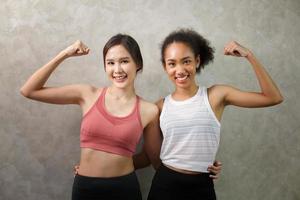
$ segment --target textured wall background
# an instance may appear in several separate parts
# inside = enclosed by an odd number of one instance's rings
[[[231,84],[242,89],[258,90],[258,84],[251,68],[245,60],[222,56],[222,47],[230,40],[236,40],[253,50],[280,88],[285,98],[284,103],[276,107],[257,109],[228,108],[223,117],[220,149],[217,157],[224,165],[221,177],[215,184],[218,197],[222,200],[247,200],[252,199],[279,200],[287,199],[292,200],[300,199],[300,180],[299,176],[300,160],[300,105],[299,101],[300,85],[299,51],[300,47],[300,0],[230,0],[226,1],[216,0],[173,1],[169,0],[149,1],[120,1],[78,0],[50,1],[28,0],[17,1],[11,0],[2,0],[0,6],[0,90],[1,108],[0,124],[0,199],[11,200],[21,199],[30,200],[70,199],[73,178],[72,171],[73,165],[79,161],[79,133],[81,113],[79,107],[44,104],[27,100],[19,94],[19,88],[33,72],[64,48],[77,39],[83,40],[92,50],[89,56],[69,59],[55,72],[49,81],[49,85],[60,85],[74,83],[87,83],[95,85],[108,84],[103,69],[101,51],[108,38],[119,32],[131,34],[139,43],[145,60],[145,69],[136,82],[136,87],[139,94],[150,101],[154,101],[172,91],[172,87],[163,71],[159,59],[159,44],[169,32],[179,27],[192,27],[210,40],[216,50],[214,63],[209,65],[198,78],[199,84],[208,86],[217,83]],[[153,173],[151,167],[138,172],[143,195],[146,197]]]

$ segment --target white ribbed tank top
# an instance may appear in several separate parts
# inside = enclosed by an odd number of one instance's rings
[[[160,118],[160,125],[163,135],[163,140],[160,157],[163,163],[176,168],[192,171],[201,172],[208,172],[207,170],[208,166],[213,164],[219,146],[220,136],[220,128],[221,126],[212,109],[208,101],[207,88],[204,87],[199,88],[195,96],[183,101],[175,101],[170,94],[165,98]]]

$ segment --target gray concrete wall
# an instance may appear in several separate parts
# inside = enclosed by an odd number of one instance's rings
[[[61,85],[73,83],[87,83],[100,86],[108,83],[103,70],[101,51],[109,37],[119,32],[131,34],[140,44],[145,63],[145,70],[139,75],[136,85],[138,93],[147,100],[154,101],[172,91],[172,86],[164,73],[159,60],[159,44],[169,32],[179,27],[192,27],[210,40],[216,50],[214,63],[210,64],[198,78],[199,84],[208,86],[217,83],[229,84],[245,90],[259,90],[258,84],[251,68],[245,60],[222,56],[222,49],[226,42],[233,39],[250,48],[262,62],[281,90],[285,98],[284,103],[275,107],[256,109],[227,108],[222,121],[221,143],[217,158],[223,162],[223,170],[220,178],[215,184],[217,195],[221,200],[239,199],[292,200],[300,199],[300,158],[300,105],[298,101],[300,90],[299,52],[300,48],[300,0],[229,0],[225,1],[215,0],[174,1],[170,0],[148,1],[129,1],[69,0],[59,1],[25,0],[0,0],[0,109],[0,199],[11,200],[21,199],[30,200],[70,199],[71,188],[73,179],[72,171],[73,165],[79,161],[79,145],[80,109],[75,106],[52,105],[27,100],[19,94],[19,88],[33,72],[64,48],[77,39],[83,40],[92,50],[89,56],[69,59],[55,72],[49,81],[49,85]],[[143,195],[146,197],[151,181],[153,171],[149,168],[138,172]]]

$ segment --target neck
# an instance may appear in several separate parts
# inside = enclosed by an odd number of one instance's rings
[[[125,100],[127,99],[131,99],[131,98],[136,96],[135,90],[133,86],[129,86],[125,88],[120,88],[113,86],[115,85],[110,85],[112,86],[108,87],[107,91],[111,97],[115,98],[116,99],[121,99]]]
[[[198,87],[195,83],[188,87],[183,88],[181,87],[176,87],[175,91],[173,93],[173,97],[175,97],[177,99],[181,99],[181,100],[192,97],[193,96],[197,93],[198,89]]]

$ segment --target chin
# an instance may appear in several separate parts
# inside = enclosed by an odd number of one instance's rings
[[[128,79],[122,82],[119,82],[114,80],[112,81],[114,86],[117,88],[122,89],[129,87],[131,84],[129,80]]]
[[[189,88],[193,85],[189,80],[188,82],[182,83],[175,82],[176,89],[177,88],[188,89]]]
[[[113,81],[113,85],[117,88],[118,88],[122,89],[127,87],[129,85],[125,83],[121,83],[121,84],[117,82],[118,83],[114,82]]]
[[[190,86],[190,84],[176,84],[176,87],[179,88],[189,88]]]

